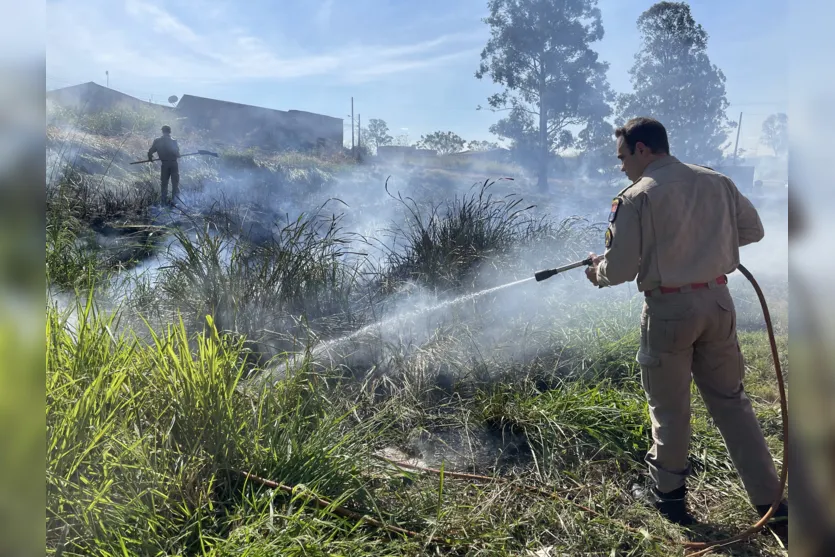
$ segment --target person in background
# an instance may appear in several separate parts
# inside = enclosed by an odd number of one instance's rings
[[[170,204],[178,197],[179,191],[179,178],[178,159],[180,155],[179,147],[177,141],[171,137],[171,129],[168,125],[164,125],[161,129],[163,135],[154,140],[148,152],[148,160],[153,160],[153,155],[157,152],[161,165],[161,173],[160,177],[161,187],[161,200],[163,205],[169,204],[168,195],[168,183],[170,178],[172,185],[172,196]]]

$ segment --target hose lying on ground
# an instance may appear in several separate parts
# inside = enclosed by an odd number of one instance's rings
[[[762,307],[779,387],[783,430],[783,461],[780,480],[780,489],[767,513],[756,523],[740,534],[724,539],[707,542],[686,542],[682,543],[689,557],[699,557],[709,554],[714,548],[722,547],[748,539],[764,528],[782,501],[787,479],[788,409],[784,381],[771,319],[763,293],[753,276],[741,263],[738,268],[754,287]],[[349,510],[312,495],[304,495],[319,507],[328,509],[336,515],[363,521],[388,531],[402,534],[412,537],[424,537],[419,533],[386,524],[371,518]],[[489,482],[510,483],[509,480],[478,475],[437,470],[379,457],[377,457],[398,467],[460,479]],[[293,494],[293,488],[288,486],[260,478],[247,473],[241,472],[245,476],[255,482]],[[550,497],[560,494],[541,488],[523,484],[514,486],[522,490]],[[565,499],[589,514],[605,518],[595,511],[572,501]],[[450,547],[450,542],[431,536],[427,536],[429,541]],[[637,532],[637,529],[619,521],[629,531]]]

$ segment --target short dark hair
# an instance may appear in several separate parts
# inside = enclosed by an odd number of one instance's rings
[[[658,121],[652,118],[646,117],[638,117],[629,120],[624,126],[618,127],[615,131],[615,136],[619,138],[623,137],[625,142],[629,148],[632,155],[635,151],[636,144],[640,142],[647,146],[653,154],[669,154],[669,145],[667,133],[665,127]]]
[[[162,132],[165,133],[171,133],[171,129],[168,125],[164,125],[163,127],[162,125]]]

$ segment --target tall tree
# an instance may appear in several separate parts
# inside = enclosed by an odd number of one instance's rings
[[[724,160],[723,149],[729,133],[737,124],[728,120],[726,113],[729,104],[726,98],[725,77],[719,68],[712,64],[706,52],[708,35],[701,25],[695,22],[687,2],[657,2],[638,17],[637,25],[642,37],[641,49],[635,54],[635,62],[630,72],[634,93],[620,96],[618,101],[619,125],[634,116],[651,116],[662,122],[668,131],[672,154],[686,162],[702,164],[715,164]]]
[[[761,142],[774,150],[775,155],[785,154],[788,150],[789,144],[788,121],[788,116],[784,113],[776,113],[767,117],[762,126],[762,131]]]
[[[483,20],[491,29],[491,37],[482,52],[480,66],[475,75],[479,80],[488,74],[494,82],[504,86],[504,91],[489,97],[488,104],[495,111],[509,111],[509,115],[490,128],[495,135],[512,140],[516,149],[534,148],[537,167],[539,189],[547,188],[548,162],[553,154],[575,145],[576,139],[570,129],[607,116],[612,112],[607,103],[613,97],[605,76],[608,66],[589,45],[603,38],[601,16],[596,0],[489,0],[489,16]]]
[[[459,152],[463,150],[466,143],[464,139],[450,131],[445,132],[437,131],[427,135],[422,135],[420,140],[416,143],[418,148],[437,150],[439,155],[449,154]]]
[[[367,127],[363,128],[362,136],[365,144],[368,145],[373,146],[375,150],[380,146],[389,145],[393,143],[394,139],[389,133],[389,129],[386,122],[381,119],[372,119],[369,120]]]

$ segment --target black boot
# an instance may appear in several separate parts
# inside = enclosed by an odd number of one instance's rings
[[[668,493],[663,493],[659,491],[654,487],[647,488],[641,485],[634,485],[632,489],[633,497],[656,509],[668,520],[674,523],[683,526],[693,525],[696,521],[688,512],[686,506],[686,495],[687,491],[685,486]]]

